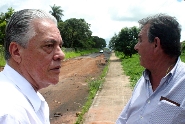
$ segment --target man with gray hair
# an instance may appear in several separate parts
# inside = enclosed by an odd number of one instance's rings
[[[14,13],[8,23],[5,32],[5,39],[4,43],[5,51],[5,56],[6,64],[3,71],[0,74],[0,100],[1,98],[0,107],[0,124],[49,124],[49,108],[47,103],[42,95],[37,91],[48,86],[51,84],[57,84],[59,80],[59,75],[61,66],[61,62],[64,58],[64,54],[61,49],[63,42],[61,37],[60,32],[57,27],[57,22],[55,18],[51,15],[41,10],[31,9],[25,9]]]
[[[141,30],[138,36],[138,42],[135,46],[135,50],[137,51],[139,55],[140,65],[144,67],[145,69],[141,77],[138,81],[133,91],[132,96],[117,120],[116,124],[185,124],[185,63],[181,61],[180,57],[181,53],[181,45],[180,41],[181,33],[181,27],[176,18],[165,14],[158,14],[156,15],[147,17],[139,21],[140,26]]]

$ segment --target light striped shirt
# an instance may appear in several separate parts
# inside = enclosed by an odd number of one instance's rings
[[[185,124],[185,65],[178,57],[178,60],[176,64],[172,70],[164,77],[161,80],[160,84],[157,89],[153,92],[151,84],[149,78],[149,71],[145,70],[142,77],[140,78],[135,87],[131,98],[120,115],[116,123],[117,124]]]
[[[0,105],[0,124],[49,124],[49,108],[47,103],[44,98],[40,93],[35,91],[28,81],[18,73],[12,68],[10,66],[6,65],[4,69],[0,74],[0,100],[1,98]]]

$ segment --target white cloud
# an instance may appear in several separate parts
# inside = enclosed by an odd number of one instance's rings
[[[56,5],[61,7],[64,11],[64,17],[61,18],[64,20],[71,18],[84,18],[87,23],[91,24],[91,29],[94,35],[104,38],[109,40],[115,33],[117,34],[122,28],[127,27],[138,26],[138,25],[137,21],[147,16],[159,13],[165,13],[176,17],[181,25],[182,25],[182,34],[181,41],[185,39],[185,18],[184,14],[185,10],[185,1],[183,0],[155,0],[151,1],[147,0],[136,0],[138,1],[130,0],[132,1],[124,0],[1,0],[0,5],[0,12],[6,12],[7,8],[12,7],[17,11],[18,10],[28,8],[42,9],[49,12],[51,10],[50,6]]]

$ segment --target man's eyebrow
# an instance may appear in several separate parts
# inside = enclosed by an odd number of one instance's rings
[[[57,43],[57,41],[54,39],[47,39],[49,40],[45,40],[45,43],[49,43],[47,42],[53,43]],[[63,41],[61,40],[58,42],[64,44],[63,43]]]
[[[47,39],[49,40],[45,40],[44,43],[51,43],[55,44],[59,41],[57,41],[54,39]],[[60,40],[59,43],[61,46],[64,44],[63,40]]]

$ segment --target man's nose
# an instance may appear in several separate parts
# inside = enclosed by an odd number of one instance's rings
[[[63,60],[65,57],[65,55],[61,48],[58,46],[56,52],[54,56],[54,60]]]
[[[135,50],[138,51],[138,44],[140,43],[137,43],[134,47]]]

